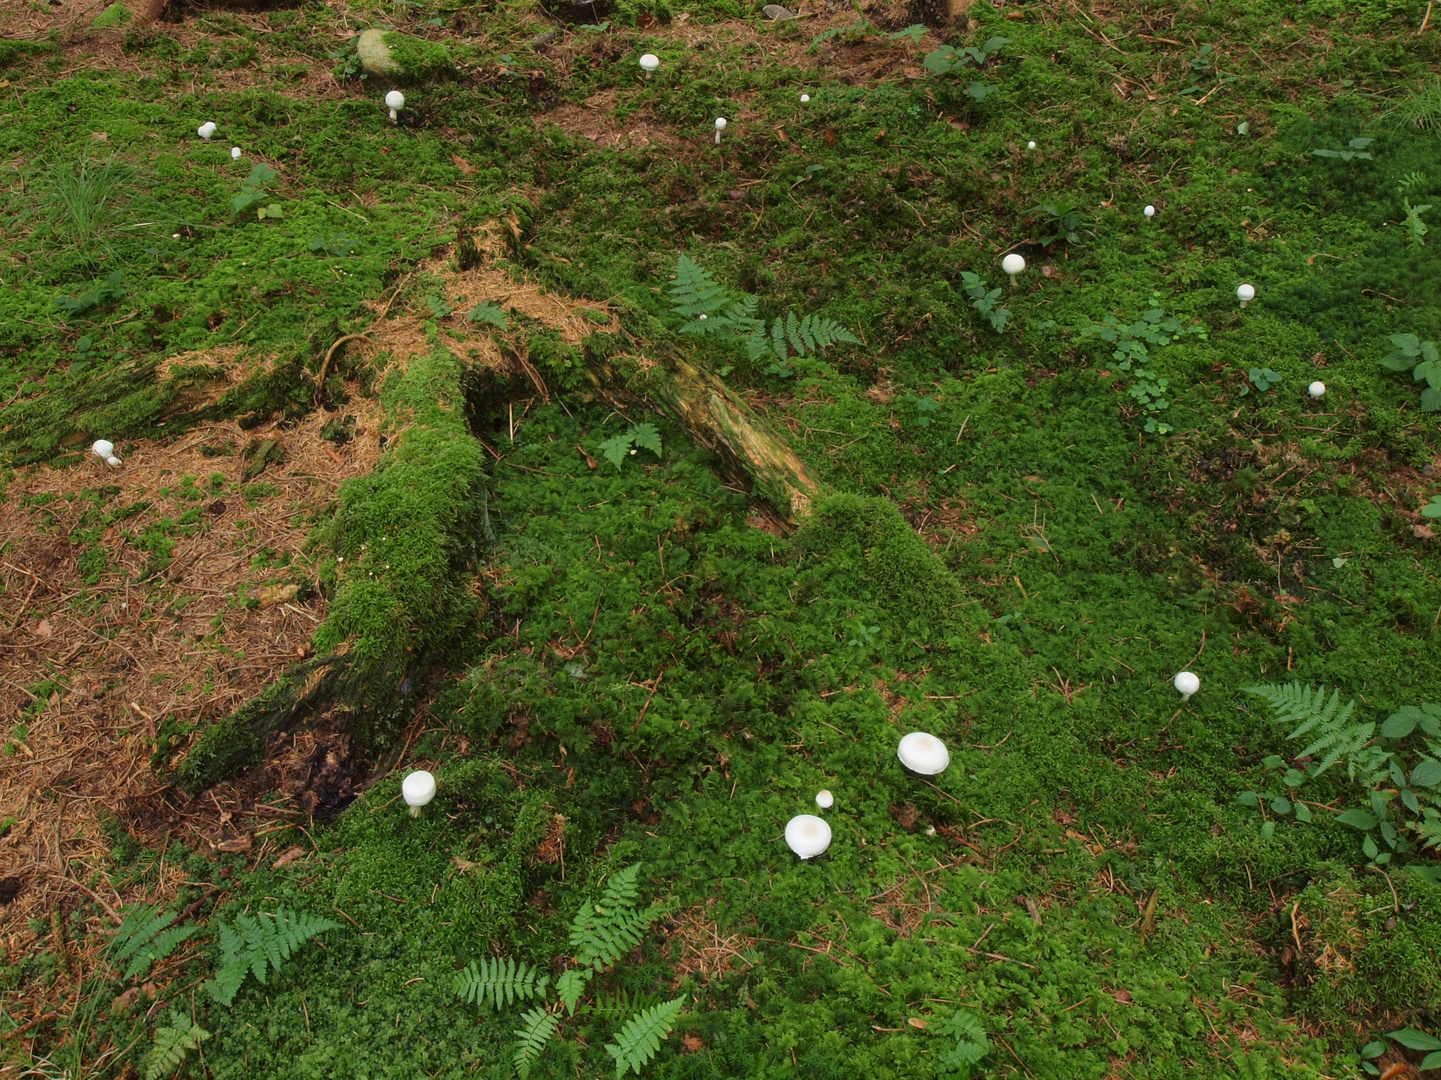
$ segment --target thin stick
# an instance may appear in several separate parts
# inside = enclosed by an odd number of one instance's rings
[[[1428,0],[1428,5],[1421,25],[1416,33],[1418,37],[1427,27],[1432,10],[1434,0]]]
[[[324,357],[317,379],[317,396],[323,393],[326,375],[332,358],[339,347],[350,341],[359,340],[372,341],[366,334],[351,334],[343,336],[333,343]]]
[[[658,673],[649,695],[632,729],[633,732],[638,729],[661,682],[665,669],[662,667]]]

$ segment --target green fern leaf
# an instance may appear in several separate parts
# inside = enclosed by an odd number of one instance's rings
[[[639,1075],[643,1066],[653,1058],[659,1049],[661,1042],[673,1029],[684,1002],[682,997],[655,1006],[633,1016],[616,1035],[615,1043],[605,1045],[605,1049],[616,1060],[616,1077],[623,1077],[628,1070]]]
[[[200,931],[200,927],[193,924],[169,927],[176,918],[175,914],[157,913],[156,908],[149,905],[139,905],[129,911],[110,944],[111,957],[117,962],[129,961],[122,978],[126,980],[147,972],[151,964],[168,956],[177,945]]]
[[[464,1001],[475,1004],[482,1008],[496,1008],[543,995],[549,983],[549,977],[539,974],[534,966],[516,963],[513,959],[485,958],[479,961],[473,961],[454,978],[454,992]]]
[[[660,433],[653,424],[647,422],[633,425],[628,434],[635,447],[651,450],[658,457],[662,457],[662,449]]]
[[[638,878],[641,864],[637,863],[610,876],[600,899],[596,903],[585,902],[572,920],[570,942],[576,950],[575,957],[578,965],[600,971],[640,943],[645,929],[660,913],[654,909],[635,911],[639,891]]]
[[[324,931],[338,928],[339,924],[326,918],[282,909],[272,914],[262,914],[258,920],[242,914],[237,916],[233,925],[220,927],[221,961],[215,978],[208,986],[210,996],[221,1005],[230,1005],[248,973],[253,973],[261,984],[266,983],[269,974],[279,968],[302,944]]]
[[[701,315],[713,316],[725,310],[732,302],[726,291],[710,273],[685,255],[680,255],[675,266],[675,278],[670,285],[669,292],[672,308],[675,313],[696,319]]]
[[[521,1018],[522,1026],[515,1031],[517,1038],[517,1048],[513,1059],[517,1075],[523,1080],[527,1080],[532,1066],[554,1034],[560,1019],[539,1006],[523,1014]]]
[[[774,320],[771,326],[771,350],[776,359],[783,361],[787,359],[789,343],[785,323],[785,317],[781,316]],[[790,318],[794,319],[793,313]]]
[[[1297,682],[1283,685],[1273,684],[1243,688],[1244,692],[1262,698],[1271,707],[1276,724],[1297,724],[1287,737],[1293,741],[1309,735],[1312,741],[1294,756],[1298,758],[1321,756],[1320,763],[1310,770],[1312,776],[1319,776],[1344,759],[1349,774],[1370,786],[1377,782],[1390,758],[1390,754],[1365,752],[1375,733],[1375,723],[1350,723],[1355,704],[1354,700],[1342,705],[1339,691],[1332,691],[1329,696],[1324,688],[1309,688]]]
[[[588,984],[592,975],[592,968],[574,968],[565,970],[557,980],[556,987],[559,998],[570,1015],[574,1015],[576,1007]]]
[[[142,1060],[142,1075],[145,1080],[158,1080],[172,1073],[184,1060],[189,1051],[197,1049],[202,1042],[210,1037],[210,1033],[192,1022],[187,1016],[171,1012],[171,1024],[157,1029],[155,1042]]]

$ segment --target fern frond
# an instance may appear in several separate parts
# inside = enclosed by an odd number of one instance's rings
[[[1329,693],[1323,688],[1311,688],[1298,683],[1272,684],[1243,688],[1244,692],[1262,698],[1271,708],[1277,724],[1298,724],[1286,737],[1294,741],[1308,735],[1313,740],[1294,757],[1300,758],[1322,755],[1320,763],[1311,770],[1311,775],[1318,776],[1342,760],[1346,761],[1349,775],[1360,776],[1369,784],[1377,768],[1383,769],[1390,756],[1362,753],[1374,737],[1375,723],[1349,723],[1355,704],[1354,699],[1342,706],[1339,690]]]
[[[263,985],[270,973],[277,969],[304,943],[324,931],[338,928],[339,924],[326,918],[282,909],[272,914],[262,914],[258,920],[244,914],[237,916],[233,926],[220,926],[221,963],[209,987],[210,996],[221,1005],[230,1005],[248,973],[253,973]]]
[[[129,961],[122,978],[126,980],[145,973],[153,963],[167,957],[177,945],[200,931],[200,927],[193,924],[170,927],[178,915],[160,912],[152,905],[138,905],[129,911],[110,943],[111,956],[117,962]]]
[[[171,1024],[157,1029],[154,1043],[142,1061],[142,1073],[144,1080],[158,1080],[172,1073],[184,1060],[189,1051],[197,1049],[202,1042],[210,1037],[210,1033],[192,1022],[187,1016],[171,1012]]]
[[[549,984],[549,977],[538,973],[536,967],[508,959],[484,958],[478,962],[473,961],[455,977],[453,986],[457,996],[482,1008],[496,1008],[543,995]]]
[[[677,261],[675,269],[675,278],[668,289],[673,311],[677,314],[695,318],[703,314],[709,316],[719,314],[733,302],[726,291],[709,272],[686,256],[682,254]]]
[[[640,943],[645,929],[660,914],[658,909],[634,910],[639,890],[638,879],[641,863],[636,864],[610,875],[599,901],[583,903],[571,924],[570,943],[576,949],[575,958],[578,965],[600,971]]]
[[[662,1041],[674,1027],[685,1000],[681,997],[652,1007],[634,1015],[617,1034],[614,1043],[605,1045],[605,1049],[616,1060],[616,1077],[623,1077],[628,1070],[639,1074],[643,1066],[655,1056]]]
[[[573,1016],[577,1005],[593,973],[591,968],[572,968],[563,972],[557,980],[556,987],[558,996],[569,1014]]]
[[[540,1007],[536,1007],[523,1014],[521,1018],[522,1026],[515,1031],[517,1038],[517,1048],[513,1059],[517,1075],[523,1080],[527,1080],[532,1066],[556,1031],[559,1021],[557,1016]]]

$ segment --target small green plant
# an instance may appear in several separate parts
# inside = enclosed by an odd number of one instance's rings
[[[352,36],[338,51],[327,54],[327,58],[338,62],[331,70],[337,81],[357,77],[361,79],[367,78],[358,50],[359,34]]]
[[[339,928],[339,924],[329,919],[282,909],[272,914],[262,913],[256,919],[241,913],[232,925],[220,925],[219,935],[222,957],[214,979],[206,985],[211,998],[221,1005],[229,1006],[249,973],[253,973],[261,984],[304,943],[324,931]]]
[[[1292,759],[1300,764],[1319,757],[1299,770],[1272,756],[1262,764],[1285,771],[1281,779],[1292,795],[1248,790],[1239,797],[1244,805],[1260,807],[1268,797],[1272,813],[1308,821],[1311,813],[1294,798],[1294,790],[1341,764],[1354,782],[1366,792],[1367,805],[1337,814],[1337,821],[1363,832],[1362,851],[1373,866],[1381,867],[1419,848],[1441,845],[1441,706],[1428,703],[1406,707],[1389,716],[1378,731],[1374,722],[1353,721],[1354,701],[1342,705],[1339,693],[1292,684],[1245,687],[1243,691],[1267,701],[1277,724],[1298,724],[1287,736],[1290,740],[1310,740]],[[1437,867],[1412,865],[1410,870],[1433,881],[1441,876]],[[1262,835],[1272,836],[1275,825],[1263,812]],[[1406,743],[1415,736],[1418,745]]]
[[[1424,238],[1429,230],[1425,223],[1421,220],[1421,215],[1432,209],[1432,204],[1413,205],[1408,198],[1403,198],[1403,205],[1407,215],[1403,223],[1408,231],[1408,243],[1414,246],[1424,246],[1425,242]]]
[[[598,446],[606,459],[620,469],[627,456],[633,456],[641,449],[651,450],[659,459],[662,455],[662,445],[659,430],[651,423],[641,423],[632,426],[625,432],[601,442]]]
[[[230,204],[232,212],[238,216],[244,213],[263,200],[265,196],[264,187],[280,175],[277,170],[263,163],[256,163],[243,183],[239,192],[231,198]],[[262,219],[269,216],[282,217],[280,212],[271,214],[271,210],[280,211],[277,204],[261,208],[259,214]]]
[[[869,624],[864,618],[851,618],[845,625],[845,631],[848,635],[846,642],[846,647],[861,650],[870,649],[875,643],[880,632],[880,626]]]
[[[433,319],[440,320],[445,318],[455,310],[442,296],[435,294],[425,294],[424,301]]]
[[[1027,216],[1033,217],[1040,216],[1043,221],[1043,229],[1048,235],[1038,238],[1037,243],[1047,246],[1062,238],[1071,244],[1079,244],[1081,240],[1082,224],[1079,207],[1073,204],[1058,201],[1038,205],[1027,211]]]
[[[1382,366],[1399,373],[1410,371],[1415,381],[1428,383],[1421,395],[1421,407],[1423,412],[1441,411],[1441,352],[1434,341],[1421,341],[1416,334],[1392,334],[1389,339],[1394,347],[1393,351],[1379,361]]]
[[[759,299],[747,292],[734,297],[703,268],[682,254],[677,261],[674,278],[669,290],[673,313],[691,320],[681,327],[681,332],[718,337],[726,341],[744,345],[752,362],[769,359],[773,362],[767,372],[788,377],[791,372],[785,363],[792,357],[808,357],[837,342],[860,344],[859,340],[838,322],[815,315],[798,316],[793,312],[778,316],[768,323],[757,315]]]
[[[201,927],[190,923],[172,926],[178,915],[158,911],[156,907],[148,905],[136,905],[127,911],[124,919],[112,938],[109,947],[109,955],[114,962],[126,964],[122,980],[145,975],[153,963],[166,958],[180,944],[200,931]]]
[[[1249,383],[1257,392],[1266,393],[1281,381],[1281,375],[1268,367],[1263,368],[1257,367],[1250,367],[1247,372]],[[1242,393],[1246,391],[1245,386]]]
[[[972,307],[989,322],[994,330],[999,333],[1003,332],[1011,316],[1009,309],[999,303],[1002,292],[1001,288],[988,289],[987,284],[980,276],[964,270],[961,274],[963,288],[970,298]]]
[[[943,1019],[931,1025],[929,1030],[932,1035],[951,1040],[951,1044],[941,1051],[937,1059],[941,1080],[971,1080],[973,1069],[990,1051],[990,1046],[984,1025],[968,1012],[958,1010]]]
[[[917,426],[923,428],[929,427],[933,421],[931,414],[937,412],[940,408],[940,403],[928,396],[920,396],[913,394],[908,394],[902,399],[905,403],[913,406],[918,414],[915,420]]]
[[[1394,118],[1398,124],[1413,127],[1424,132],[1435,133],[1441,130],[1441,81],[1434,81],[1415,91],[1384,114],[1388,118]]]
[[[348,257],[355,249],[358,242],[341,233],[328,238],[320,237],[313,237],[307,246],[310,252],[332,257]]]
[[[1145,430],[1149,433],[1168,434],[1174,429],[1160,418],[1160,414],[1169,408],[1169,379],[1149,369],[1152,350],[1172,343],[1190,335],[1206,339],[1207,329],[1201,325],[1185,326],[1177,316],[1169,316],[1159,307],[1151,307],[1133,324],[1124,324],[1112,316],[1081,331],[1080,338],[1095,336],[1114,346],[1111,355],[1120,370],[1130,373],[1129,396],[1139,404],[1146,416]]]
[[[486,301],[473,308],[466,317],[471,321],[495,326],[502,330],[508,329],[508,322],[503,308],[494,301]]]
[[[198,1049],[201,1043],[210,1037],[210,1033],[192,1022],[189,1017],[172,1010],[170,1023],[157,1029],[155,1040],[142,1062],[142,1075],[145,1080],[159,1080],[174,1073],[184,1060],[190,1051]]]
[[[1011,39],[999,36],[988,39],[981,47],[970,46],[958,48],[948,44],[930,52],[923,61],[923,68],[939,75],[955,74],[970,66],[979,68],[1004,48],[1011,43]]]
[[[1416,1067],[1422,1072],[1441,1068],[1441,1038],[1415,1029],[1405,1029],[1391,1032],[1385,1037],[1411,1050],[1428,1053]],[[1371,1076],[1381,1076],[1381,1068],[1374,1062],[1388,1050],[1384,1038],[1369,1043],[1361,1049],[1362,1068]]]
[[[107,306],[127,294],[123,284],[125,271],[117,269],[109,273],[104,284],[95,287],[75,297],[67,296],[57,297],[53,302],[55,309],[68,316],[84,315],[92,310]]]
[[[661,912],[659,907],[638,908],[640,862],[610,876],[598,900],[585,900],[572,920],[569,937],[574,963],[553,984],[558,1000],[550,1005],[536,1005],[521,1015],[513,1061],[517,1076],[526,1080],[539,1056],[558,1030],[564,1015],[573,1016],[592,978],[642,942],[645,931]],[[625,998],[595,1003],[590,1011],[599,1017],[629,1015],[606,1049],[616,1063],[616,1077],[639,1072],[659,1051],[660,1043],[674,1027],[684,1003],[683,997],[652,1005]],[[453,991],[464,1001],[492,1008],[544,997],[551,983],[533,967],[507,959],[472,961],[454,980]]]
[[[86,259],[94,260],[109,252],[108,239],[115,229],[120,209],[132,201],[133,171],[113,159],[97,163],[84,157],[74,166],[54,164],[43,173],[43,185],[50,210],[48,225],[52,236],[62,244],[79,252]]]
[[[1420,514],[1424,517],[1432,519],[1441,518],[1441,495],[1435,495],[1430,498],[1429,502],[1420,508]]]
[[[1347,163],[1353,160],[1372,160],[1373,155],[1365,150],[1375,139],[1366,137],[1349,139],[1348,144],[1349,149],[1344,150],[1326,149],[1313,149],[1311,155],[1328,159],[1337,159]]]

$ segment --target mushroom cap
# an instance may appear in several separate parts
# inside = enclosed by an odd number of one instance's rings
[[[1308,392],[1312,398],[1321,398],[1326,392],[1326,385],[1322,382],[1318,380],[1311,383],[1308,388]]]
[[[237,160],[243,155],[240,147],[231,147],[230,153],[232,160]]]
[[[1005,256],[1002,261],[1002,270],[1009,275],[1013,275],[1021,273],[1026,268],[1026,263],[1023,257],[1016,253],[1012,253]]]
[[[715,127],[718,132],[726,128],[728,121],[723,117],[717,117],[715,121]]]
[[[822,789],[815,797],[815,801],[818,806],[823,809],[830,809],[834,804],[834,795],[827,789]]]
[[[414,807],[423,807],[432,800],[436,792],[436,780],[430,772],[423,770],[417,770],[406,776],[402,784],[402,796],[407,805]]]
[[[203,139],[208,140],[218,128],[214,122],[205,122],[197,128],[197,134]]]
[[[94,442],[92,450],[95,455],[103,459],[107,459],[114,456],[114,447],[113,443],[107,440],[101,439]]]
[[[1175,676],[1173,683],[1176,690],[1182,694],[1189,696],[1194,694],[1200,689],[1200,680],[1197,675],[1189,671],[1182,671]]]
[[[1144,207],[1143,212],[1144,216],[1150,218],[1154,216],[1156,212],[1155,207],[1149,204]]]
[[[398,110],[404,108],[405,104],[405,99],[404,94],[397,90],[392,90],[385,95],[385,103],[388,109]]]
[[[793,817],[788,823],[785,830],[786,842],[793,852],[803,860],[811,858],[822,853],[830,846],[833,832],[827,822],[815,815],[803,814]]]
[[[810,100],[810,96],[803,92],[800,96],[800,103],[808,103]]]
[[[950,765],[950,755],[944,743],[928,733],[912,732],[902,738],[898,747],[897,755],[902,764],[913,772],[924,775],[935,775],[944,771]]]
[[[658,57],[655,54],[647,53],[640,56],[639,61],[639,66],[646,71],[653,71],[657,69],[660,62]]]
[[[1236,291],[1237,298],[1243,301],[1249,301],[1255,298],[1255,290],[1253,286],[1249,284],[1241,284]]]
[[[1027,150],[1033,150],[1037,149],[1037,144],[1034,140],[1030,140],[1027,144]]]

